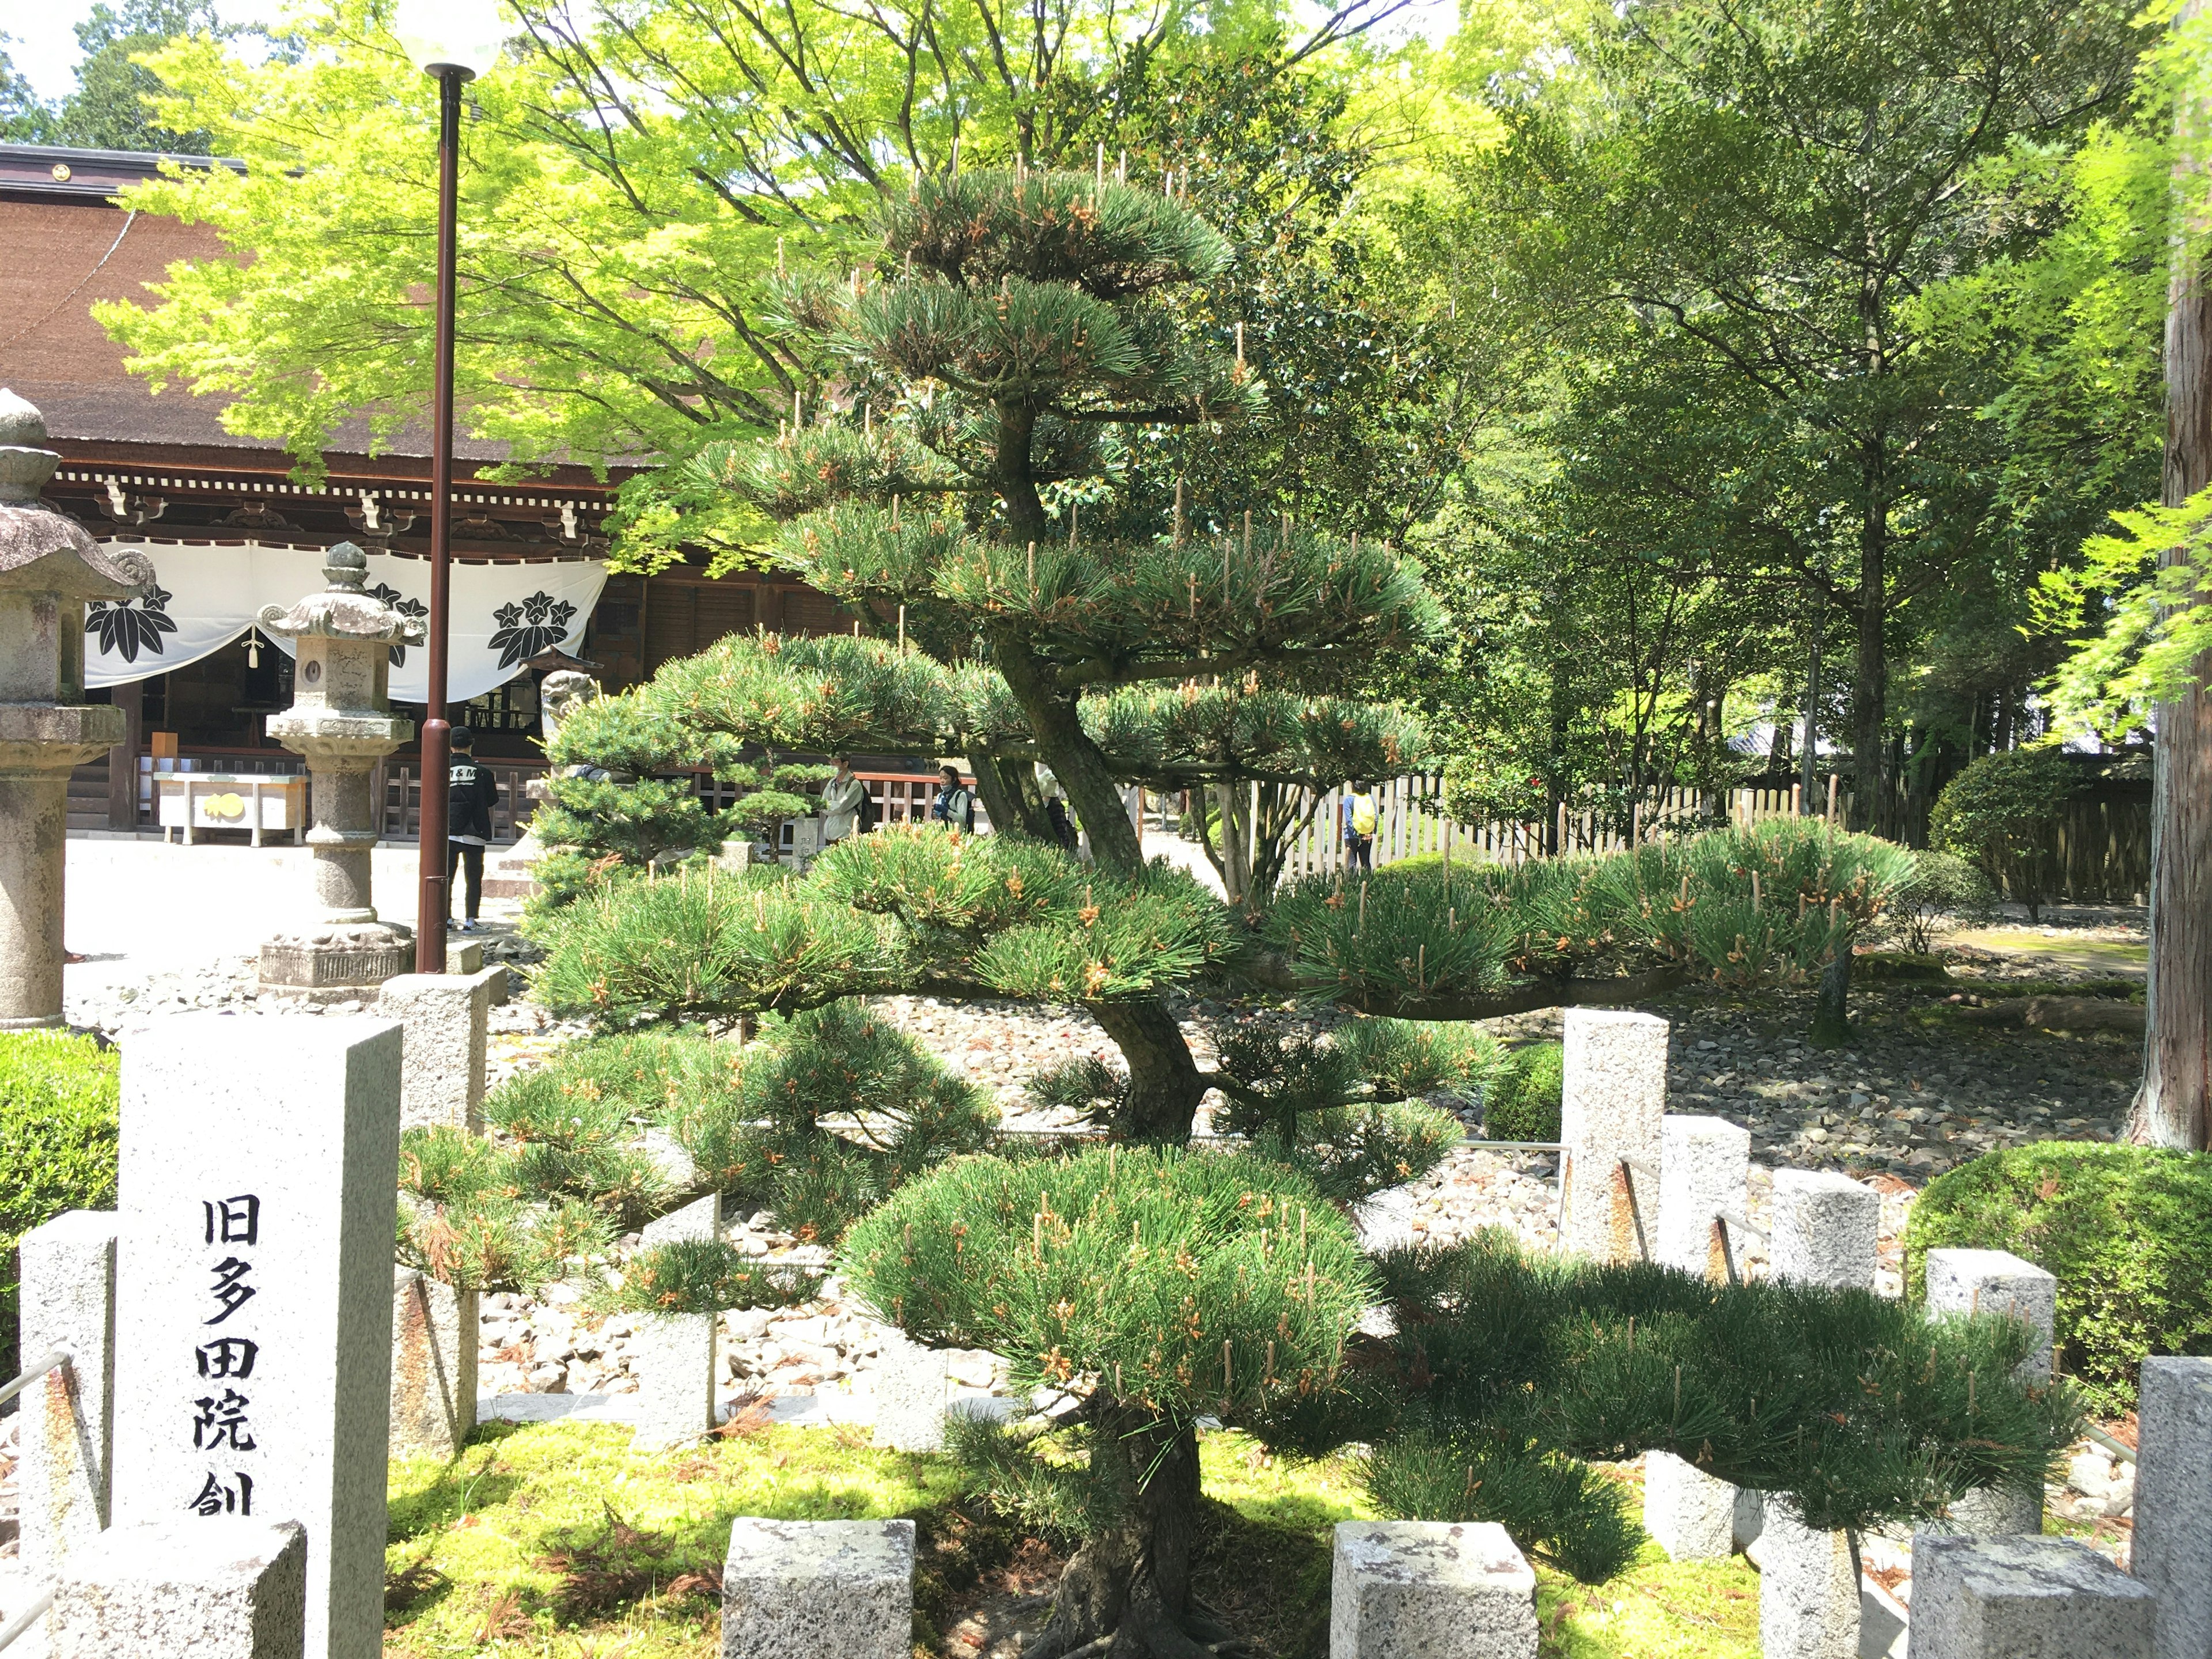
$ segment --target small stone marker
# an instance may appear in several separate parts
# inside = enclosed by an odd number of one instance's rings
[[[1765,1498],[1759,1555],[1761,1652],[1765,1659],[1859,1659],[1862,1593],[1857,1571],[1845,1533],[1814,1531],[1804,1525],[1787,1499],[1770,1493]]]
[[[721,1194],[711,1194],[647,1224],[641,1232],[641,1248],[653,1248],[677,1242],[716,1240],[721,1236]]]
[[[1494,1522],[1343,1522],[1334,1527],[1330,1619],[1329,1659],[1534,1659],[1538,1643],[1534,1571],[1503,1528]]]
[[[665,1314],[638,1316],[630,1347],[638,1385],[632,1449],[655,1453],[695,1442],[717,1427],[715,1387],[718,1319],[714,1314]]]
[[[227,1519],[199,1522],[189,1519],[117,1526],[70,1560],[56,1584],[49,1659],[300,1659],[302,1651],[307,1604],[307,1540],[300,1524]]]
[[[2009,1252],[1941,1248],[1929,1252],[1926,1267],[1928,1313],[2005,1313],[2025,1321],[2037,1334],[2037,1347],[2018,1368],[2017,1374],[2026,1379],[2047,1382],[2051,1373],[2057,1282],[2054,1276]],[[1994,1486],[1972,1492],[1950,1506],[1949,1522],[1957,1532],[1977,1534],[2041,1534],[2045,1497],[2039,1480],[2032,1490]]]
[[[2203,1659],[2212,1652],[2212,1358],[2146,1358],[2140,1369],[2137,1466],[2131,1564],[2135,1577],[2158,1595],[2154,1650],[2158,1659]]]
[[[908,1659],[912,1644],[915,1528],[911,1520],[800,1522],[739,1518],[734,1522],[723,1578],[722,1656],[729,1659]]]
[[[20,1241],[20,1355],[27,1365],[58,1347],[70,1351],[70,1363],[49,1371],[21,1395],[19,1492],[21,1560],[30,1583],[52,1581],[69,1557],[99,1534],[109,1522],[113,1396],[112,1373],[118,1218],[112,1212],[72,1211],[24,1234]]]
[[[402,1022],[404,1028],[401,1107],[402,1128],[444,1126],[482,1131],[489,1008],[494,1000],[494,978],[505,979],[504,967],[472,973],[404,974],[384,981],[378,993],[378,1013]]]
[[[1718,1117],[1669,1114],[1661,1121],[1660,1198],[1652,1256],[1660,1263],[1723,1282],[1729,1279],[1729,1252],[1740,1252],[1741,1241],[1726,1233],[1715,1216],[1746,1214],[1750,1140],[1748,1129]],[[1644,1506],[1644,1527],[1674,1560],[1723,1559],[1737,1548],[1739,1490],[1669,1453],[1655,1449],[1646,1457]]]
[[[875,1419],[872,1444],[877,1448],[913,1453],[943,1450],[949,1383],[947,1353],[896,1334],[884,1338],[874,1383]]]
[[[296,1520],[307,1529],[307,1659],[378,1659],[381,1641],[401,1028],[371,1018],[247,1020],[204,1013],[156,1020],[123,1052],[116,1407],[113,1511],[116,1525]]]
[[[391,1410],[389,1449],[391,1457],[434,1456],[448,1461],[459,1455],[477,1425],[478,1374],[478,1291],[453,1287],[414,1269],[395,1267],[393,1273]]]
[[[1926,1309],[1930,1313],[2006,1313],[2026,1322],[2038,1335],[2038,1346],[2019,1367],[2018,1375],[2035,1380],[2049,1379],[2052,1367],[2057,1283],[2054,1275],[2011,1253],[1984,1249],[1939,1249],[1929,1251],[1926,1262]]]
[[[2073,1540],[2042,1536],[1966,1537],[1918,1531],[1913,1538],[1909,1659],[2151,1659],[2156,1593],[2095,1551]]]
[[[1658,1169],[1665,1093],[1668,1022],[1651,1015],[1608,1009],[1569,1008],[1565,1012],[1562,1129],[1565,1196],[1561,1249],[1601,1261],[1622,1261],[1638,1260],[1638,1218],[1648,1244],[1658,1217],[1656,1183],[1646,1171],[1636,1171],[1634,1186],[1620,1163],[1625,1158]]]
[[[1839,1173],[1780,1169],[1774,1173],[1770,1266],[1776,1279],[1810,1285],[1872,1290],[1875,1284],[1881,1200],[1877,1192]]]
[[[1652,1242],[1654,1261],[1721,1282],[1728,1280],[1728,1251],[1741,1261],[1741,1240],[1723,1231],[1716,1215],[1746,1215],[1750,1147],[1749,1129],[1720,1117],[1668,1114],[1662,1119],[1658,1216]]]

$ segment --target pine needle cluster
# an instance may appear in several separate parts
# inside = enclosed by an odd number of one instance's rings
[[[397,1260],[459,1290],[537,1291],[583,1260],[604,1253],[611,1246],[614,1227],[599,1208],[566,1194],[538,1192],[522,1158],[459,1128],[410,1128],[402,1138],[395,1251]]]

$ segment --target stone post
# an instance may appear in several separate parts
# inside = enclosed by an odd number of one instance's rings
[[[402,1023],[404,1029],[401,1104],[402,1128],[445,1126],[481,1132],[485,1088],[489,1011],[495,1000],[495,981],[505,981],[504,966],[472,973],[452,972],[431,975],[402,974],[385,981],[378,994],[378,1013]]]
[[[2039,1535],[1977,1538],[1920,1532],[1913,1539],[1909,1659],[2019,1659],[2027,1656],[2080,1656],[2086,1659],[2151,1659],[2156,1593],[2088,1547],[2071,1540]]]
[[[74,1210],[24,1234],[20,1241],[20,1351],[26,1364],[59,1347],[72,1355],[69,1364],[48,1372],[21,1396],[19,1492],[21,1528],[21,1555],[29,1583],[39,1585],[54,1578],[70,1556],[99,1534],[109,1523],[113,1393],[112,1372],[118,1217],[112,1212]]]
[[[906,1659],[911,1650],[915,1531],[912,1520],[799,1522],[739,1518],[734,1522],[725,1568],[721,1654],[725,1659]]]
[[[1669,1114],[1662,1119],[1660,1192],[1653,1255],[1657,1262],[1724,1283],[1731,1251],[1740,1265],[1742,1238],[1728,1233],[1714,1217],[1723,1213],[1741,1217],[1746,1212],[1750,1139],[1748,1129],[1717,1117]],[[1742,1494],[1730,1483],[1716,1480],[1674,1454],[1653,1449],[1645,1459],[1644,1525],[1675,1561],[1727,1559],[1740,1547],[1736,1516]]]
[[[1862,1589],[1846,1533],[1815,1531],[1806,1527],[1788,1499],[1769,1493],[1764,1502],[1764,1523],[1759,1540],[1760,1641],[1763,1659],[1859,1659]]]
[[[1820,1286],[1874,1290],[1877,1262],[1881,1199],[1873,1189],[1837,1172],[1777,1170],[1773,1182],[1770,1266],[1778,1280]]]
[[[875,1416],[872,1443],[875,1447],[910,1453],[933,1452],[944,1449],[949,1382],[946,1352],[918,1344],[899,1334],[886,1336],[873,1386]]]
[[[2136,1577],[2158,1595],[2154,1650],[2157,1659],[2204,1659],[2212,1653],[2212,1358],[2152,1357],[2143,1360],[2139,1374],[2138,1450],[2131,1564]]]
[[[632,1449],[641,1452],[657,1452],[694,1443],[717,1427],[716,1376],[718,1317],[712,1314],[666,1314],[640,1316],[635,1325],[631,1349],[638,1382]]]
[[[127,605],[151,584],[151,568],[137,555],[109,556],[76,520],[38,505],[39,493],[58,464],[58,454],[42,447],[47,430],[38,410],[0,388],[0,1030],[59,1025],[63,1012],[64,862],[69,775],[76,765],[100,757],[121,740],[128,722],[121,708],[84,704],[84,647],[87,605]]]
[[[312,826],[305,838],[313,854],[313,888],[320,920],[306,927],[281,932],[261,947],[260,977],[263,986],[326,1002],[351,999],[408,969],[416,953],[410,929],[379,921],[372,894],[372,850],[379,836],[380,812],[370,798],[371,771],[413,732],[411,723],[391,716],[388,698],[389,651],[394,645],[422,642],[424,626],[365,592],[366,555],[349,542],[329,549],[324,568],[331,586],[289,608],[264,606],[257,622],[263,632],[295,641],[295,704],[266,721],[269,736],[306,759],[311,781]],[[421,920],[442,935],[442,917]]]
[[[1766,1659],[1856,1659],[1860,1637],[1862,1592],[1847,1534],[1808,1529],[1786,1498],[1766,1497],[1759,1539],[1761,1640]],[[1871,1189],[1839,1174],[1783,1169],[1774,1174],[1770,1266],[1778,1280],[1838,1288],[1874,1289],[1877,1257],[1880,1196]]]
[[[649,1249],[677,1242],[715,1240],[720,1237],[721,1194],[713,1193],[646,1224],[641,1233],[641,1247]]]
[[[433,1456],[447,1462],[459,1455],[477,1425],[478,1390],[478,1291],[457,1289],[414,1269],[394,1267],[389,1449],[391,1457]]]
[[[2036,1346],[2016,1372],[2027,1380],[2047,1382],[2051,1375],[2057,1284],[2054,1275],[2010,1253],[1980,1249],[1941,1249],[1929,1251],[1926,1267],[1926,1310],[1929,1314],[2005,1314],[2023,1321],[2035,1334]],[[1949,1521],[1957,1532],[1978,1534],[2042,1534],[2044,1493],[2039,1479],[2032,1489],[1986,1488],[1970,1493],[1950,1506]]]
[[[299,1659],[303,1650],[307,1603],[307,1539],[296,1522],[268,1523],[234,1519],[209,1522],[173,1521],[118,1526],[73,1558],[56,1583],[49,1659]]]
[[[1570,1008],[1565,1013],[1562,1125],[1564,1198],[1561,1249],[1600,1261],[1625,1261],[1638,1259],[1637,1224],[1639,1215],[1647,1244],[1658,1218],[1657,1184],[1645,1170],[1632,1175],[1620,1166],[1625,1158],[1657,1170],[1661,1153],[1661,1121],[1664,1110],[1668,1024],[1656,1016],[1611,1009]]]
[[[1416,1522],[1339,1522],[1334,1528],[1330,1612],[1329,1659],[1406,1659],[1417,1655],[1443,1659],[1534,1659],[1538,1648],[1534,1573],[1503,1528],[1496,1523]]]
[[[307,1659],[378,1659],[381,1644],[401,1030],[369,1018],[249,1021],[207,1012],[155,1020],[123,1053],[120,1205],[113,1512],[116,1524],[296,1520],[307,1529]]]

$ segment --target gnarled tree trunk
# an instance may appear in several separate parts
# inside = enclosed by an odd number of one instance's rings
[[[1046,1630],[1024,1651],[1024,1659],[1214,1659],[1229,1633],[1191,1597],[1190,1560],[1198,1523],[1200,1484],[1195,1427],[1168,1425],[1133,1406],[1104,1400],[1092,1406],[1092,1480],[1104,1485],[1119,1517],[1085,1543],[1066,1568],[1055,1593],[1053,1614]]]

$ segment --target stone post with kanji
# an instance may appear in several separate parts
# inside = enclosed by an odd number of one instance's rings
[[[77,765],[101,756],[122,738],[126,721],[122,709],[84,703],[85,623],[88,604],[124,602],[138,597],[151,580],[151,569],[139,555],[108,555],[76,520],[39,505],[38,495],[59,463],[59,454],[43,447],[46,427],[37,409],[0,388],[0,1030],[58,1025],[63,1014],[64,858],[69,777]]]
[[[412,723],[391,715],[388,695],[389,654],[394,647],[423,641],[425,625],[365,591],[367,555],[350,543],[331,547],[324,562],[329,586],[288,608],[264,607],[258,620],[262,631],[295,641],[295,701],[290,709],[267,720],[268,735],[305,758],[311,780],[312,826],[305,837],[313,852],[317,920],[280,933],[262,945],[259,966],[262,986],[325,1002],[352,999],[413,966],[416,953],[411,930],[379,919],[372,895],[372,851],[380,832],[381,804],[370,798],[373,769],[413,733]]]

